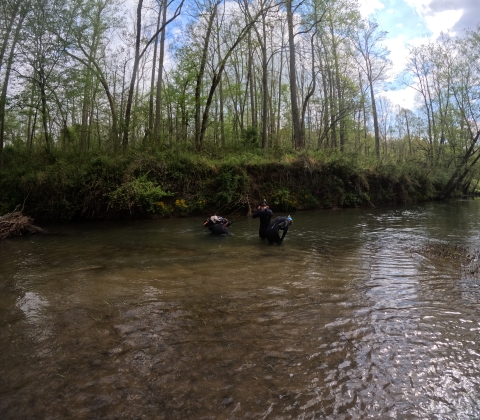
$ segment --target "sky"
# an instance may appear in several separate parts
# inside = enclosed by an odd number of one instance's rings
[[[401,72],[405,65],[409,45],[419,45],[433,39],[434,41],[443,32],[449,32],[453,35],[462,35],[465,29],[474,29],[480,22],[480,0],[359,0],[362,16],[376,19],[379,23],[381,29],[388,32],[387,39],[385,45],[391,51],[390,58],[393,63],[394,74]],[[415,95],[413,89],[401,87],[392,82],[388,91],[382,92],[384,96],[394,103],[408,109],[415,109]]]

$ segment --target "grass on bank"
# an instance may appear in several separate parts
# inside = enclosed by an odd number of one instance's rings
[[[292,150],[272,149],[267,150],[213,149],[199,153],[186,150],[164,150],[132,151],[117,155],[95,153],[67,154],[59,151],[34,153],[7,147],[4,151],[4,167],[0,171],[0,214],[11,212],[20,205],[25,213],[37,220],[51,221],[105,218],[131,218],[183,216],[214,212],[222,207],[224,214],[237,210],[246,212],[264,198],[278,211],[305,209],[370,206],[434,199],[442,183],[442,177],[421,163],[409,162],[401,164],[383,160],[367,159],[335,151],[318,151],[296,152]]]

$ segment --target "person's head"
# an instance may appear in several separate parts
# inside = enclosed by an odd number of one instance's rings
[[[287,218],[289,225],[292,225],[293,221],[293,220],[290,215],[287,217]]]

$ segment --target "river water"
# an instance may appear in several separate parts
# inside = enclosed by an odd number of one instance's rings
[[[480,201],[471,200],[377,209],[293,212],[294,223],[281,246],[264,244],[258,237],[258,219],[236,217],[228,237],[211,237],[203,228],[203,218],[146,221],[98,222],[49,226],[50,234],[18,238],[0,243],[0,419],[452,419],[480,419],[480,281],[461,272],[460,260],[419,252],[427,243],[457,244],[471,248],[480,247]]]

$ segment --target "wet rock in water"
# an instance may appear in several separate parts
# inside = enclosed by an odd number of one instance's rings
[[[469,256],[471,257],[469,263],[465,264],[462,269],[463,274],[470,277],[480,277],[480,253],[476,252]]]
[[[225,408],[229,406],[233,403],[233,398],[231,397],[226,397],[222,400],[221,405]]]
[[[456,260],[463,261],[468,258],[469,253],[468,249],[458,244],[440,243],[431,242],[424,246],[420,249],[420,253],[427,255],[439,257],[446,259],[452,259]]]
[[[457,244],[441,243],[431,242],[421,248],[418,252],[426,256],[435,257],[454,262],[460,264],[463,276],[476,277],[480,276],[480,252],[477,250],[471,250],[463,246]]]

